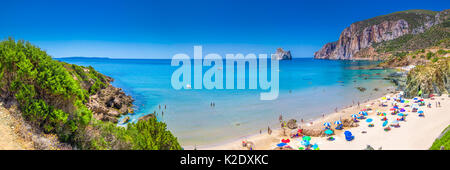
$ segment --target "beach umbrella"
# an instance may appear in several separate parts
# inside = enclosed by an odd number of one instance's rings
[[[343,123],[339,120],[338,120],[333,123],[337,125],[341,124]]]
[[[288,145],[285,143],[281,143],[277,144],[278,147],[282,147]]]
[[[405,114],[401,113],[399,113],[398,116],[407,116]]]
[[[282,139],[281,142],[284,143],[289,143],[291,141],[288,139]]]
[[[356,114],[352,114],[351,117],[353,118],[357,118],[359,116]]]
[[[399,109],[399,107],[397,105],[392,108],[396,109]]]
[[[312,147],[315,151],[318,147],[318,146],[315,142],[314,146],[313,144]]]
[[[325,122],[323,125],[328,127],[332,125],[331,124],[330,122]]]
[[[388,123],[387,119],[386,121],[384,121],[382,126],[384,126],[382,127],[386,126]]]
[[[311,139],[311,137],[309,136],[305,136],[301,139],[305,141],[310,141]]]
[[[301,144],[305,146],[309,146],[310,144],[310,142],[306,140],[302,140],[304,141],[301,141]]]
[[[333,131],[331,130],[326,130],[324,133],[328,135],[334,134],[333,133]]]
[[[366,122],[370,123],[371,122],[374,120],[370,118],[365,120],[367,121]]]
[[[390,111],[392,111],[397,110],[395,108],[391,108]]]
[[[425,113],[421,110],[419,111],[417,112],[419,113]]]
[[[383,100],[384,100],[388,99],[385,97],[380,98]]]
[[[386,112],[385,114],[384,112],[379,115],[381,116],[386,116]]]
[[[401,107],[400,112],[405,112],[406,111],[403,107],[402,109]]]
[[[363,111],[360,111],[359,114],[366,116],[367,116],[367,112]]]

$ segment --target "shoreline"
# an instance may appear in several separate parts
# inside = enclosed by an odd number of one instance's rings
[[[251,133],[247,135],[239,137],[231,138],[227,140],[209,144],[201,145],[186,145],[182,146],[183,148],[187,150],[198,149],[202,150],[203,149],[210,149],[219,147],[227,144],[252,138],[254,138],[259,135],[267,134],[267,127],[262,127],[262,133],[254,132],[256,133]],[[299,119],[297,123],[299,126],[303,126],[312,127],[308,125],[311,122],[313,122],[313,125],[317,125],[319,124],[321,125],[320,121],[323,121],[324,119],[334,115],[335,114],[339,115],[342,111],[346,110],[346,109],[354,107],[357,103],[356,101],[353,105],[351,101],[350,104],[342,105],[343,106],[337,108],[337,112],[332,111],[332,112],[325,113],[321,115],[316,115],[312,117],[307,117],[304,119],[304,123],[300,123]],[[361,101],[360,105],[363,106],[363,103],[369,102],[373,100],[376,100],[388,94],[393,93],[391,89],[396,87],[392,86],[393,87],[387,86],[389,87],[386,87],[384,92],[376,95],[380,97],[372,98],[367,98]],[[276,133],[281,133],[281,128],[279,123],[273,123],[269,125],[271,130]],[[293,117],[286,117],[286,122]],[[338,116],[334,116],[334,118],[338,118]],[[283,114],[283,119],[285,119],[285,117]]]
[[[368,105],[374,110],[365,117],[374,119],[375,127],[371,128],[367,128],[367,123],[363,120],[359,122],[357,127],[344,127],[344,130],[336,130],[333,136],[337,139],[332,142],[326,140],[326,137],[312,137],[311,143],[317,143],[320,149],[330,150],[337,149],[364,149],[366,145],[365,143],[369,144],[375,148],[381,147],[384,149],[428,149],[439,135],[450,123],[450,115],[443,114],[437,115],[440,113],[445,113],[445,111],[450,111],[450,99],[449,95],[435,96],[435,100],[425,99],[426,103],[432,103],[432,109],[425,106],[420,107],[419,110],[424,110],[426,117],[422,121],[417,115],[417,113],[407,112],[407,122],[401,122],[401,128],[392,128],[391,133],[382,131],[378,116],[375,113],[376,109],[387,113],[388,120],[394,119],[394,116],[389,114],[388,110],[391,106],[385,107],[378,106],[383,96],[393,96],[399,93],[388,92],[381,97],[370,100],[362,103],[350,106],[318,118],[313,120],[312,125],[306,122],[297,124],[304,129],[317,129],[322,130],[324,121],[332,123],[340,118],[348,118],[352,114],[357,114],[357,112]],[[253,142],[255,145],[254,150],[270,150],[274,149],[281,139],[291,139],[292,142],[299,143],[297,138],[292,138],[283,135],[282,127],[273,129],[272,135],[267,134],[267,130],[260,134],[256,133],[248,136],[222,143],[195,147],[201,150],[246,150],[241,145],[244,140]],[[343,132],[347,130],[351,131],[355,137],[355,141],[349,142],[345,142]],[[399,146],[402,142],[410,140],[412,137],[418,141],[422,141],[423,143],[411,142],[414,144],[403,143],[405,146]],[[441,102],[441,107],[434,107],[436,101]],[[433,114],[433,120],[425,119],[431,114]],[[292,131],[286,128],[286,133]],[[363,134],[359,132],[366,131],[367,133]],[[424,133],[416,133],[421,130]],[[397,139],[399,135],[404,137]],[[415,138],[413,136],[423,136]],[[430,136],[425,139],[424,136]],[[423,126],[423,128],[416,128]],[[359,140],[360,137],[364,139]]]

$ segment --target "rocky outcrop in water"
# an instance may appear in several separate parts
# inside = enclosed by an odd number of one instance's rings
[[[318,51],[314,53],[314,58],[317,59],[353,60],[351,59],[375,60],[379,59],[375,50],[371,48],[373,44],[398,38],[408,34],[417,34],[423,32],[432,26],[443,22],[439,13],[433,15],[435,11],[415,10],[410,10],[377,17],[371,19],[358,22],[352,24],[343,30],[339,37],[338,41],[327,43]]]
[[[275,54],[275,59],[280,60],[291,60],[292,58],[290,51],[285,51],[281,48],[278,48]]]

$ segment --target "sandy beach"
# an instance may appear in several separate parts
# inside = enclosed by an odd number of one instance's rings
[[[328,141],[326,137],[312,137],[310,142],[317,145],[322,150],[358,150],[365,149],[368,144],[376,149],[391,150],[424,150],[428,149],[440,134],[450,123],[450,97],[446,94],[423,100],[427,104],[431,103],[433,107],[420,106],[419,110],[423,110],[425,117],[419,117],[417,113],[411,112],[411,108],[406,107],[406,121],[400,121],[400,127],[396,128],[392,126],[389,132],[384,131],[382,117],[378,116],[376,111],[387,113],[386,118],[391,121],[400,117],[396,115],[391,115],[389,109],[392,108],[392,100],[387,101],[388,106],[384,107],[378,106],[383,100],[380,98],[346,108],[325,116],[310,123],[299,123],[300,128],[306,128],[323,129],[323,122],[333,122],[342,118],[350,118],[352,114],[357,114],[361,109],[368,108],[373,109],[368,114],[367,118],[372,118],[374,127],[368,127],[368,123],[364,120],[360,120],[357,127],[346,127],[342,130],[335,130],[334,141]],[[301,147],[300,138],[292,138],[283,135],[281,128],[273,130],[271,136],[266,132],[256,134],[230,142],[213,146],[204,146],[197,147],[197,149],[214,150],[243,150],[248,148],[242,147],[242,140],[250,141],[254,143],[254,149],[259,150],[270,150],[276,148],[276,145],[281,142],[281,139],[291,139],[289,145],[295,149]],[[356,137],[351,141],[346,141],[344,133],[347,129]],[[393,97],[399,93],[389,93],[387,96]],[[436,107],[436,102],[440,102],[440,107]],[[398,107],[403,107],[405,103],[400,103]]]

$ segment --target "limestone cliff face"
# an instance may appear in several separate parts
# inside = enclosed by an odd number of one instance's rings
[[[421,33],[432,26],[441,22],[439,18],[439,12],[434,17],[433,15],[417,14],[413,12],[405,12],[397,14],[392,14],[354,23],[343,30],[339,37],[338,41],[325,44],[320,50],[314,53],[314,59],[341,59],[345,60],[358,59],[367,59],[372,60],[377,58],[372,57],[376,52],[371,49],[366,49],[375,43],[392,40],[410,33],[416,34]],[[357,54],[364,49],[363,54]],[[409,20],[410,24],[407,20]]]
[[[291,60],[292,58],[290,51],[285,51],[281,48],[278,48],[275,54],[275,59],[280,60]]]

